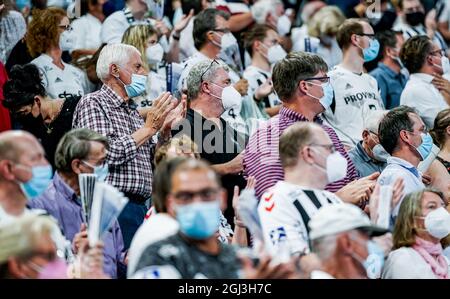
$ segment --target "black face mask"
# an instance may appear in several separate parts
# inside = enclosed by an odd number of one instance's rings
[[[422,12],[412,12],[414,13],[410,13],[406,14],[406,20],[410,26],[416,26],[420,24],[424,24],[425,18],[425,14]]]
[[[380,20],[374,24],[372,24],[375,32],[378,32],[392,29],[394,23],[397,17],[397,15],[395,11],[391,10],[386,10],[383,14]]]

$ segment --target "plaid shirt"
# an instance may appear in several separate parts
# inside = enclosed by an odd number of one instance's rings
[[[149,141],[138,148],[131,134],[144,126],[144,121],[137,111],[132,105],[127,103],[110,88],[104,84],[100,90],[83,96],[78,104],[73,117],[73,128],[87,128],[97,132],[107,137],[109,144],[109,148],[107,156],[107,161],[109,168],[109,175],[107,178],[107,182],[118,188],[120,191],[142,196],[148,199],[151,195],[152,171],[151,163],[153,142]]]

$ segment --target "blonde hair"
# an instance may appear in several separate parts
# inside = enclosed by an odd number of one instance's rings
[[[143,65],[146,69],[146,70],[150,70],[150,67],[147,61],[146,56],[146,52],[147,40],[152,36],[157,34],[156,30],[150,25],[135,25],[129,27],[125,32],[122,38],[122,43],[125,44],[131,45],[138,49],[141,54]]]
[[[181,135],[180,137],[176,137],[171,139],[166,143],[159,147],[155,154],[155,165],[159,165],[163,161],[167,159],[168,152],[171,148],[175,148],[177,155],[181,155],[187,153],[193,153],[196,159],[199,159],[200,157],[197,145],[192,141],[192,139],[185,135]]]
[[[312,18],[308,23],[308,35],[315,37],[319,37],[323,35],[334,35],[338,32],[338,28],[346,19],[346,18],[340,9],[336,6],[327,6],[320,9]]]
[[[393,249],[397,249],[403,247],[411,247],[415,242],[415,238],[417,233],[415,225],[415,217],[422,217],[422,201],[423,197],[426,192],[433,193],[437,195],[445,202],[442,192],[432,189],[427,188],[419,191],[408,194],[402,201],[396,221],[393,233]]]

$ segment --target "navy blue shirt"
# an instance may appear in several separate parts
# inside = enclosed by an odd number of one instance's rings
[[[380,62],[377,67],[369,73],[377,80],[380,91],[380,93],[386,109],[391,109],[399,106],[400,102],[400,97],[403,90],[406,84],[407,80],[406,76],[401,73],[397,73],[384,64]]]

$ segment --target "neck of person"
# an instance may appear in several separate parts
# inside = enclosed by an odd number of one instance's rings
[[[129,99],[124,86],[122,82],[118,79],[112,76],[108,79],[108,80],[104,82],[104,84],[111,88],[114,92],[122,98],[124,102],[128,103]]]
[[[46,52],[46,54],[52,58],[52,62],[57,66],[62,69],[64,69],[64,67],[62,59],[62,51],[59,46],[51,46]]]
[[[259,53],[254,53],[252,58],[252,62],[251,65],[260,69],[264,71],[269,72],[271,71],[271,67],[269,63],[265,57],[264,57]]]
[[[218,255],[220,252],[220,245],[218,240],[215,234],[212,236],[206,239],[202,240],[198,240],[190,238],[182,234],[182,237],[186,239],[188,242],[196,247],[200,250],[208,254],[213,255]]]
[[[450,162],[450,138],[447,138],[444,144],[439,153],[439,157],[440,157],[445,160]]]
[[[103,23],[103,22],[105,18],[105,16],[102,11],[99,11],[94,9],[94,10],[89,11],[89,15],[90,14],[96,18],[101,22]]]
[[[424,63],[426,64],[420,69],[418,73],[426,74],[429,75],[434,76],[436,73],[441,75],[443,74],[441,69],[437,68],[438,67],[434,68],[432,65],[428,65],[428,63]],[[436,69],[439,69],[437,72]],[[431,83],[430,84],[431,86]]]
[[[58,172],[59,175],[64,182],[74,191],[77,196],[80,196],[80,190],[78,176],[77,174],[73,173]]]
[[[14,182],[8,182],[4,181],[0,183],[0,205],[3,210],[9,215],[16,216],[16,217],[22,215],[26,207],[27,199],[20,188],[18,184]]]
[[[421,160],[420,159],[418,156],[418,154],[413,153],[411,149],[406,148],[406,146],[401,149],[392,153],[392,156],[398,158],[402,159],[410,163],[416,168],[417,168]]]
[[[355,47],[356,48],[347,49],[343,56],[343,60],[340,66],[356,74],[362,74],[364,71],[363,63],[364,65],[364,60],[361,56],[361,51],[360,49]]]
[[[208,42],[198,51],[210,59],[217,59],[221,49],[212,43],[210,42]]]
[[[292,184],[313,189],[324,190],[326,185],[327,185],[326,176],[323,172],[323,170],[308,164],[303,160],[298,162],[297,166],[285,168],[285,181]],[[319,174],[316,172],[318,171],[322,172]],[[312,173],[316,173],[316,175],[311,175]]]
[[[401,70],[401,68],[398,63],[391,58],[389,57],[385,57],[381,62],[397,74],[399,74]]]
[[[440,243],[440,240],[432,236],[427,232],[424,230],[418,230],[416,233],[416,237],[418,237],[426,241],[428,241],[434,244],[436,244]]]
[[[41,103],[41,111],[42,117],[44,120],[44,122],[49,123],[53,122],[56,117],[59,113],[64,102],[64,99],[51,99],[45,98]]]
[[[300,114],[304,116],[307,120],[312,122],[320,112],[316,112],[308,103],[308,95],[298,97],[294,96],[294,99],[292,99],[288,101],[283,101],[283,106]]]
[[[348,255],[344,256],[345,257],[335,255],[322,264],[323,270],[337,279],[360,279],[367,278],[366,273],[361,273],[363,269],[362,265],[358,267],[355,263],[356,262],[354,258]]]
[[[191,101],[190,106],[190,108],[198,113],[208,120],[212,120],[219,119],[223,112],[223,108],[220,110],[218,106],[216,110],[216,107],[211,105],[211,101],[202,99],[203,98],[201,98]]]
[[[134,5],[126,4],[126,7],[130,10],[132,14],[134,19],[137,20],[143,20],[146,12],[145,10],[136,9],[133,7]],[[135,4],[136,6],[136,3],[134,3]],[[137,5],[139,5],[138,3]]]

